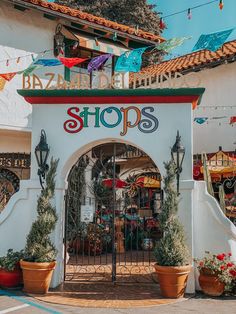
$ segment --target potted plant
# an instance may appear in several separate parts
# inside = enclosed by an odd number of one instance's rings
[[[52,206],[51,201],[54,195],[55,187],[55,178],[58,161],[52,158],[48,172],[46,176],[46,187],[42,189],[37,204],[37,211],[38,215],[36,220],[32,223],[31,229],[27,237],[24,258],[19,262],[23,272],[24,291],[30,293],[39,293],[43,294],[48,292],[49,287],[53,271],[56,265],[56,257],[57,251],[50,239],[50,235],[55,228],[57,220],[56,209]]]
[[[22,272],[19,263],[20,260],[23,256],[23,249],[19,252],[15,251],[14,253],[13,249],[9,249],[7,252],[6,256],[0,257],[0,286],[3,288],[12,288],[19,287],[22,283]]]
[[[158,276],[161,292],[164,297],[175,298],[183,297],[185,291],[188,275],[191,269],[191,265],[189,265],[189,252],[185,242],[185,236],[183,227],[177,216],[178,204],[177,193],[174,188],[174,183],[176,172],[175,162],[171,161],[167,163],[164,163],[166,171],[166,175],[164,178],[164,189],[165,195],[162,208],[162,212],[159,217],[160,219],[160,228],[162,233],[162,237],[155,247],[154,254],[157,263],[154,266]]]
[[[235,264],[230,261],[231,252],[227,254],[223,253],[217,255],[206,252],[207,255],[201,259],[195,259],[200,274],[199,277],[199,284],[203,292],[208,295],[213,296],[218,296],[222,295],[226,288],[231,286],[236,277],[236,268]]]

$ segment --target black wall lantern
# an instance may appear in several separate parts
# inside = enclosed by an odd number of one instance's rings
[[[55,34],[54,37],[54,56],[57,57],[61,52],[62,51],[64,50],[64,38],[65,38],[63,34],[61,33],[62,27],[61,23],[60,25],[59,23],[56,28]]]
[[[46,172],[48,169],[47,161],[50,149],[47,143],[46,134],[44,130],[41,130],[40,141],[38,145],[36,146],[35,151],[37,162],[39,168],[38,170],[38,174],[40,182],[42,189],[44,189],[43,183],[44,183],[45,176]]]
[[[178,195],[180,194],[179,191],[179,184],[180,174],[182,171],[182,164],[184,159],[185,153],[185,149],[183,145],[181,143],[181,136],[179,135],[179,131],[177,131],[176,141],[171,150],[171,153],[172,159],[176,167],[177,188],[177,190]]]

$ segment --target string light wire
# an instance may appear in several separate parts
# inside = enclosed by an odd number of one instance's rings
[[[214,0],[191,7],[188,7],[188,9],[183,10],[166,15],[160,18],[165,19],[179,14],[186,13],[186,11],[191,10],[191,11],[204,6],[209,5],[213,3],[220,1],[218,0]],[[43,55],[50,52],[54,50],[53,48],[51,49],[46,49],[46,50],[34,53],[32,53],[25,55],[12,58],[8,58],[1,60],[0,59],[0,63],[4,62],[8,63],[7,62],[14,60],[17,60],[18,58],[22,59],[21,58],[31,57],[36,54],[39,55]],[[95,39],[90,39],[85,41],[86,42],[93,40]],[[102,38],[102,36],[100,37],[96,37],[97,40],[101,38]],[[117,36],[115,31],[113,38],[116,36]],[[114,41],[116,41],[115,39]],[[69,46],[71,46],[70,44]]]
[[[187,9],[183,10],[173,13],[167,15],[162,17],[164,19],[174,16],[179,14],[186,13],[186,12],[189,8],[191,11],[204,6],[209,5],[213,3],[220,1],[218,0],[213,0],[199,5],[193,6],[195,7],[190,7],[186,10]]]

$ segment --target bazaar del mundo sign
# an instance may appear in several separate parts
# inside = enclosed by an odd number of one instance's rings
[[[133,73],[131,81],[129,85],[129,89],[135,89],[140,87],[148,89],[165,88],[198,88],[201,84],[201,78],[198,72],[190,73],[187,76],[177,72],[175,73],[153,75],[138,73]],[[61,74],[51,72],[47,73],[40,77],[36,74],[28,75],[22,75],[22,89],[43,89],[47,90],[62,89],[91,89],[90,76],[83,73],[77,74],[72,77],[70,81],[66,81]],[[110,77],[104,72],[97,72],[96,80],[97,78],[96,89],[122,89],[127,88],[127,85],[125,77],[126,73],[116,73]]]
[[[120,136],[125,136],[130,128],[135,128],[143,133],[153,133],[158,129],[159,123],[159,119],[154,115],[155,111],[151,105],[144,108],[139,108],[136,106],[118,107],[114,105],[106,108],[96,107],[85,107],[81,108],[74,106],[67,109],[67,116],[63,126],[66,133],[78,133],[87,128],[92,127],[97,128],[104,127],[110,129],[120,127]],[[22,84],[23,90],[91,90],[90,76],[85,74],[77,74],[72,77],[70,81],[66,81],[62,75],[57,73],[46,73],[40,77],[35,74],[22,76]],[[180,88],[183,87],[191,88],[199,86],[201,82],[198,74],[194,72],[194,76],[184,76],[180,73],[170,74],[162,74],[154,76],[138,73],[132,73],[132,81],[130,85],[130,89],[135,89],[141,86],[146,89]],[[125,89],[125,73],[115,73],[111,78],[105,72],[96,72],[97,76],[96,89],[104,90],[107,89]]]

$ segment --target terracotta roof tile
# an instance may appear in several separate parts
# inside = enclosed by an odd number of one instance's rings
[[[69,15],[73,17],[77,17],[79,19],[84,20],[95,23],[95,24],[102,25],[109,28],[126,33],[134,35],[137,37],[149,40],[155,42],[161,42],[165,40],[162,37],[145,31],[140,30],[139,29],[137,33],[134,28],[114,22],[108,20],[100,17],[94,16],[94,15],[83,12],[77,9],[70,8],[65,6],[43,0],[21,0],[23,1],[34,5],[37,7],[41,7],[67,15]]]
[[[194,68],[199,66],[204,67],[210,66],[217,61],[220,63],[228,59],[233,59],[236,55],[236,40],[234,40],[224,44],[223,47],[214,52],[207,50],[203,50],[195,52],[167,61],[165,61],[159,64],[149,66],[145,68],[141,71],[141,74],[145,74],[154,75],[171,73],[189,71],[194,70]],[[236,57],[235,60],[236,62]]]

